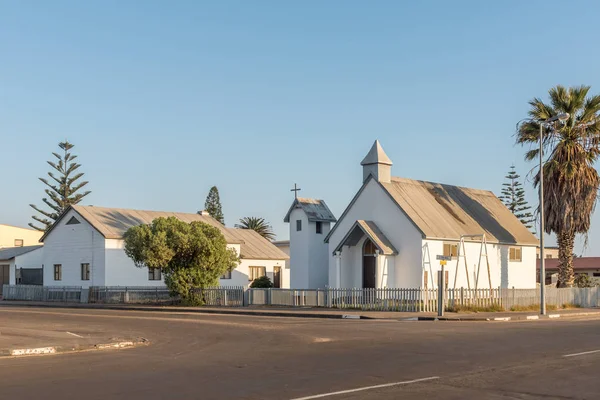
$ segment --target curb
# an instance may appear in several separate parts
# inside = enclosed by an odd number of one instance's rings
[[[600,317],[600,311],[598,312],[585,312],[577,313],[555,314],[549,314],[544,316],[540,315],[524,315],[504,317],[416,317],[418,321],[458,321],[487,322],[496,322],[519,321],[532,321],[546,319],[552,319],[574,317],[580,316],[599,315]],[[415,318],[408,318],[400,320],[415,320]]]
[[[44,355],[79,352],[84,351],[119,349],[130,348],[142,345],[148,345],[149,341],[145,338],[141,338],[134,341],[125,341],[88,345],[66,346],[53,346],[34,348],[22,348],[4,349],[0,350],[0,358],[5,357],[18,357]]]
[[[246,311],[226,309],[221,310],[207,309],[172,309],[160,307],[145,307],[133,306],[123,307],[107,305],[97,306],[85,305],[79,305],[82,303],[57,305],[51,304],[42,304],[14,303],[4,304],[0,300],[0,307],[21,307],[44,308],[78,309],[97,310],[137,311],[150,312],[187,313],[233,315],[259,316],[276,317],[311,318],[326,319],[379,319],[371,316],[348,314],[329,314],[298,312],[278,312],[262,311],[258,310]]]

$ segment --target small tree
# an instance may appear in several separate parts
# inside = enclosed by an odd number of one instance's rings
[[[205,209],[209,214],[211,216],[222,224],[224,224],[224,216],[222,210],[222,206],[220,200],[219,192],[217,187],[213,186],[210,190],[207,196],[205,203]]]
[[[575,276],[574,281],[574,286],[580,288],[585,288],[594,287],[598,286],[598,282],[594,279],[590,278],[587,274],[580,274]]]
[[[257,278],[250,283],[250,288],[273,288],[273,284],[269,278],[268,276],[262,276],[258,278]]]
[[[78,193],[82,188],[88,184],[88,181],[83,181],[77,182],[85,174],[76,172],[81,165],[73,161],[78,157],[69,152],[75,146],[66,140],[58,145],[63,151],[62,155],[56,152],[52,153],[57,160],[46,162],[58,173],[56,176],[54,172],[48,172],[48,176],[51,178],[52,182],[45,178],[39,178],[48,188],[44,189],[48,197],[41,200],[50,208],[50,211],[43,210],[33,204],[29,204],[32,208],[44,217],[32,216],[34,220],[41,224],[41,227],[29,222],[29,226],[37,230],[43,231],[48,229],[63,212],[66,209],[71,205],[79,203],[84,197],[91,193],[90,191]]]
[[[255,231],[266,239],[271,241],[275,239],[275,235],[273,231],[272,227],[264,218],[256,217],[245,217],[240,219],[240,223],[235,225],[235,227],[243,229],[250,229]]]
[[[533,229],[534,218],[530,211],[531,208],[525,199],[525,192],[523,186],[519,180],[520,176],[516,173],[514,164],[512,165],[509,172],[505,177],[508,181],[503,184],[502,195],[499,197],[514,215],[529,229]]]
[[[227,248],[227,242],[219,229],[208,224],[196,221],[189,223],[184,222],[174,217],[155,219],[151,224],[132,227],[124,234],[125,246],[125,252],[134,262],[137,267],[160,268],[164,276],[165,283],[173,295],[179,295],[185,304],[202,304],[202,299],[195,295],[193,289],[214,286],[218,286],[220,276],[236,267],[239,261],[235,251]]]

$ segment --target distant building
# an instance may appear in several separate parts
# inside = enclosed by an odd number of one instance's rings
[[[32,229],[13,226],[10,225],[0,224],[0,248],[39,245],[39,241],[44,232]]]
[[[573,260],[573,267],[575,275],[588,275],[589,277],[600,281],[600,257],[575,257]],[[545,259],[546,284],[556,283],[560,261],[558,258]],[[540,261],[537,260],[537,280],[539,283],[539,275]]]
[[[22,282],[21,277],[22,269],[35,269],[41,272],[42,266],[42,256],[43,246],[39,245],[35,246],[28,246],[5,248],[0,249],[0,295],[2,295],[2,284],[14,285],[18,283],[37,284],[42,284],[42,277],[41,273],[37,274],[38,279]]]
[[[272,243],[289,257],[290,254],[290,241],[288,240],[281,240],[279,241],[273,241]],[[286,261],[286,267],[289,271],[290,267],[290,259],[288,258]]]
[[[240,263],[237,268],[220,279],[220,286],[248,286],[251,281],[263,275],[269,276],[276,287],[289,288],[289,270],[284,267],[288,256],[267,240],[253,230],[232,228],[227,228],[204,212],[196,214],[135,210],[74,205],[69,207],[44,235],[41,240],[44,244],[43,258],[44,272],[44,286],[165,286],[160,270],[136,267],[131,259],[125,254],[123,235],[131,227],[143,224],[149,224],[156,218],[173,216],[185,222],[200,221],[218,228],[226,238],[229,248],[235,249],[240,258]]]
[[[556,259],[558,258],[558,254],[559,248],[557,247],[544,247],[544,258],[547,259]],[[536,248],[536,258],[539,259],[540,257],[540,248],[538,245]]]

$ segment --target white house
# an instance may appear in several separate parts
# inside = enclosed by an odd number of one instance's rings
[[[39,245],[39,241],[43,233],[42,231],[3,224],[0,224],[0,248],[28,246]]]
[[[207,223],[220,229],[227,241],[229,247],[235,249],[240,258],[240,265],[229,274],[224,275],[220,281],[221,286],[248,286],[252,280],[263,275],[268,275],[277,287],[289,288],[289,269],[285,269],[285,262],[288,257],[270,242],[252,230],[227,228],[204,212],[197,214],[135,210],[74,205],[68,208],[42,238],[44,245],[43,257],[44,273],[44,286],[163,286],[164,282],[159,270],[137,268],[132,261],[125,253],[123,235],[132,226],[151,223],[155,218],[173,216],[185,222],[199,221]]]
[[[296,197],[284,218],[284,222],[290,223],[290,243],[289,247],[290,265],[294,266],[291,270],[291,287],[295,289],[312,289],[325,287],[328,282],[328,245],[323,241],[330,231],[330,226],[336,219],[323,200]]]
[[[21,283],[21,269],[36,269],[41,270],[42,266],[42,254],[43,248],[40,244],[36,246],[28,246],[4,248],[0,249],[0,296],[2,293],[2,285],[5,284],[14,285],[17,283]],[[37,283],[41,284],[41,279],[36,279],[36,282],[31,282],[27,281],[22,283]]]
[[[451,287],[492,288],[503,287],[536,288],[536,238],[504,205],[492,192],[394,177],[391,173],[392,163],[377,140],[363,161],[362,185],[324,241],[328,243],[327,282],[332,287],[382,288],[387,287],[416,288],[422,287],[433,288],[437,286],[437,272],[440,268],[437,255],[451,257],[445,268],[447,285]],[[295,236],[291,236],[291,262],[295,268],[301,269],[294,257]],[[479,256],[487,253],[487,258]]]

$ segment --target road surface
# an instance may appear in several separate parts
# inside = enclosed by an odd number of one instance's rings
[[[0,326],[37,323],[41,331],[68,331],[72,333],[114,332],[122,336],[147,338],[151,345],[127,350],[102,351],[22,358],[0,358],[0,399],[9,399],[155,399],[511,399],[600,399],[600,319],[571,319],[528,322],[424,322],[357,320],[328,320],[97,310],[43,309],[0,307]]]

